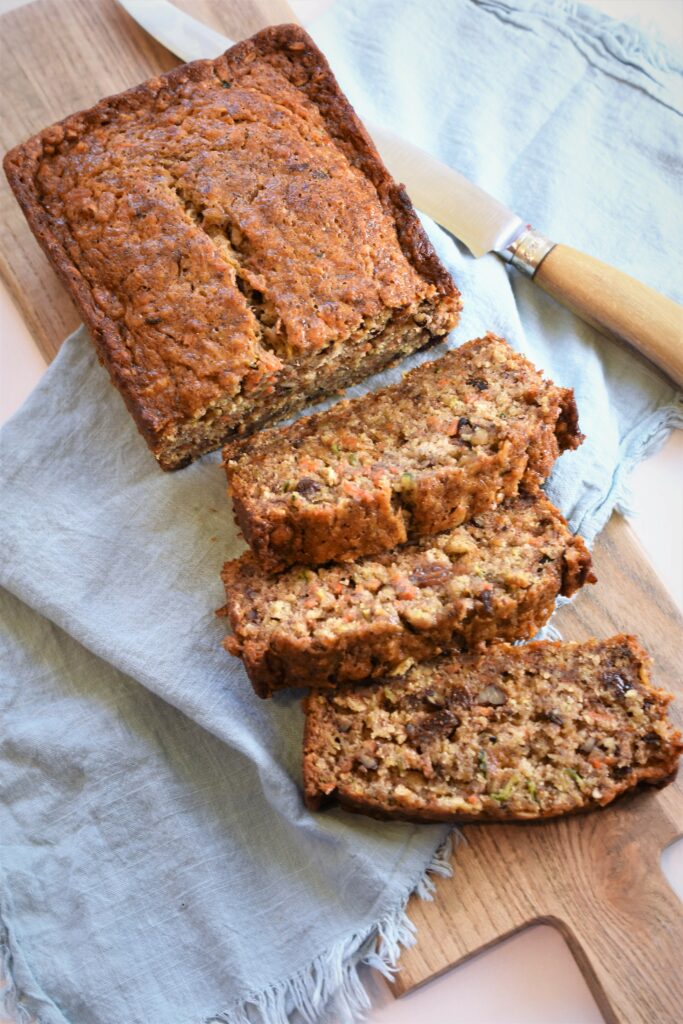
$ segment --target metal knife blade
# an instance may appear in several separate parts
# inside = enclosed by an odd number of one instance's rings
[[[526,225],[519,217],[466,178],[423,150],[392,132],[363,118],[364,123],[392,176],[404,184],[415,206],[436,221],[463,242],[476,258],[494,250],[502,252],[523,233]],[[120,4],[145,31],[184,61],[214,58],[233,45],[233,41],[186,14],[167,0],[119,0]]]
[[[233,45],[234,41],[208,27],[198,20],[190,16],[166,0],[119,0],[120,4],[139,25],[158,42],[177,56],[184,62],[189,62],[202,59],[213,59]]]

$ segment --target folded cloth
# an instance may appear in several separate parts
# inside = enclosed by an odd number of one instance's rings
[[[336,810],[313,816],[303,808],[300,792],[301,712],[297,693],[264,702],[255,697],[240,664],[221,649],[223,629],[213,616],[221,601],[221,562],[240,551],[217,454],[174,475],[159,473],[81,330],[68,340],[30,399],[1,432],[3,514],[0,534],[3,631],[0,756],[0,936],[7,975],[6,1012],[50,1024],[174,1024],[340,1020],[352,1017],[365,1002],[356,971],[362,960],[387,968],[411,933],[403,908],[416,884],[426,893],[425,870],[445,870],[435,853],[447,833],[442,827],[379,823]],[[428,4],[346,0],[316,22],[313,31],[359,108],[391,124],[510,202],[540,227],[625,268],[680,300],[682,282],[669,271],[681,262],[676,181],[680,166],[680,64],[630,30],[572,4],[452,1]],[[603,339],[490,257],[476,263],[445,234],[428,224],[432,239],[465,294],[464,322],[448,345],[494,329],[577,393],[586,445],[561,459],[549,488],[575,527],[591,540],[623,493],[628,469],[681,420],[680,399],[662,375],[624,349]]]

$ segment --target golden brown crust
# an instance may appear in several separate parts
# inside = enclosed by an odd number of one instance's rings
[[[278,578],[263,574],[251,552],[226,564],[222,575],[226,596],[225,611],[234,633],[224,643],[229,653],[241,657],[256,692],[263,698],[282,688],[309,685],[333,688],[347,681],[385,677],[391,670],[405,672],[407,665],[453,649],[474,649],[487,643],[531,638],[552,614],[558,595],[571,596],[587,581],[594,582],[589,552],[581,539],[572,536],[561,515],[543,495],[518,497],[456,529],[356,563],[290,569]]]
[[[104,364],[163,468],[176,468],[241,430],[252,429],[357,380],[446,333],[458,318],[459,294],[436,256],[401,188],[392,181],[319,51],[299,27],[281,25],[238,44],[218,59],[182,66],[48,128],[5,156],[5,171],[33,231],[77,303]],[[348,235],[363,233],[368,267],[341,232],[330,240],[318,222],[330,220],[345,196]],[[245,200],[245,173],[257,190]],[[229,129],[232,146],[221,150]],[[229,163],[232,152],[243,162]],[[318,273],[324,262],[329,276]]]
[[[643,785],[665,786],[674,777],[683,747],[683,738],[666,717],[671,695],[650,685],[650,659],[634,637],[620,635],[604,641],[591,640],[581,644],[539,642],[519,647],[500,645],[481,655],[444,658],[412,669],[399,688],[388,678],[389,692],[383,695],[377,687],[350,686],[330,695],[313,690],[305,702],[304,785],[307,805],[315,810],[330,801],[371,816],[416,821],[531,821],[603,807],[627,791]]]
[[[354,400],[341,402],[327,411],[225,447],[224,456],[236,520],[264,571],[276,572],[296,563],[313,565],[355,558],[387,549],[413,538],[449,529],[515,495],[519,488],[535,493],[560,453],[581,443],[572,393],[545,380],[532,364],[491,333],[410,372],[397,384]]]

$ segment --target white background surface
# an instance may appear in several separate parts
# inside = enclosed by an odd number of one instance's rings
[[[552,928],[543,924],[528,930],[451,971],[400,1001],[395,1001],[382,979],[366,971],[366,980],[373,998],[372,1024],[456,1024],[599,1024],[603,1019],[562,937]],[[662,450],[635,470],[632,480],[633,527],[654,567],[681,609],[683,604],[683,431],[672,436]],[[45,363],[8,294],[0,282],[0,423],[22,403],[45,369]],[[635,20],[642,29],[659,32],[671,43],[683,49],[683,0],[590,0],[592,5],[622,20]],[[667,850],[663,858],[665,874],[683,899],[683,840]],[[303,20],[308,20],[331,0],[294,0],[293,6]],[[1,14],[27,0],[0,0]]]

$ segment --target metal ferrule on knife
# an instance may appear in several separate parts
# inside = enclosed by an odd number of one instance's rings
[[[555,247],[555,243],[529,225],[514,239],[504,251],[498,253],[505,261],[510,263],[517,269],[532,278],[545,257]]]

